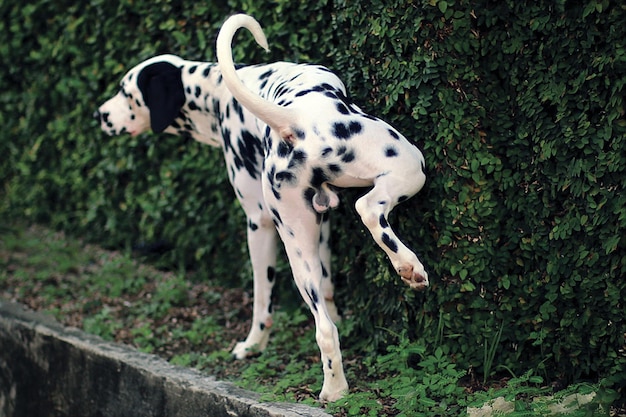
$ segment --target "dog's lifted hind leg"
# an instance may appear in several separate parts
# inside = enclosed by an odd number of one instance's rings
[[[401,276],[402,280],[413,289],[422,290],[429,286],[428,276],[422,264],[414,253],[398,238],[388,222],[388,216],[391,210],[400,202],[415,194],[422,186],[426,177],[420,172],[424,179],[418,178],[418,181],[398,177],[394,178],[391,174],[383,176],[377,179],[373,188],[356,202],[355,207],[365,225],[378,245],[385,251],[397,273]]]

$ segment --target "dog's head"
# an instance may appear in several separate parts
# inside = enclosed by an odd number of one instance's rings
[[[100,122],[102,130],[111,135],[126,133],[135,136],[150,129],[157,133],[164,131],[177,117],[186,100],[181,77],[181,69],[185,60],[173,55],[163,55],[149,59],[131,69],[123,78],[120,83],[120,90],[116,95],[107,101],[94,113],[94,117]]]

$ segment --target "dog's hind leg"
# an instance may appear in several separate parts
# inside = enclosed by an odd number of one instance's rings
[[[308,306],[315,319],[316,331],[316,340],[320,349],[324,376],[324,381],[320,396],[321,401],[334,401],[342,397],[348,389],[348,386],[343,369],[338,333],[328,308],[329,303],[324,301],[324,291],[330,287],[321,288],[325,279],[322,264],[320,257],[320,239],[322,227],[322,215],[316,212],[311,205],[311,201],[302,195],[301,188],[295,187],[288,189],[282,188],[280,200],[274,198],[270,206],[280,235],[284,243],[295,282],[301,295]],[[271,198],[266,191],[266,200]]]
[[[328,215],[324,214],[322,218],[319,253],[321,263],[322,273],[321,290],[330,317],[334,323],[338,323],[341,319],[334,301],[334,286],[332,281],[331,266],[330,233],[330,220]]]
[[[405,176],[400,177],[389,174],[377,178],[374,187],[356,202],[355,207],[365,225],[378,245],[385,251],[395,269],[405,283],[414,289],[421,290],[428,286],[428,276],[422,264],[414,253],[398,238],[388,222],[388,214],[397,204],[412,196],[420,190],[424,182],[425,177],[420,171],[417,178],[409,179]]]

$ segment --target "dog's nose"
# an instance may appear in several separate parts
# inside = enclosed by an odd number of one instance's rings
[[[96,121],[100,122],[101,120],[101,114],[99,110],[97,110],[93,113],[93,117]]]

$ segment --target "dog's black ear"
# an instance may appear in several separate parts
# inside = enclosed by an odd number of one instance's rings
[[[166,129],[176,118],[185,102],[185,95],[182,82],[181,73],[181,69],[170,63],[164,62],[158,62],[149,65],[142,69],[138,76],[137,81],[138,87],[142,94],[145,102],[150,111],[150,116],[151,128],[155,133],[159,133]]]

